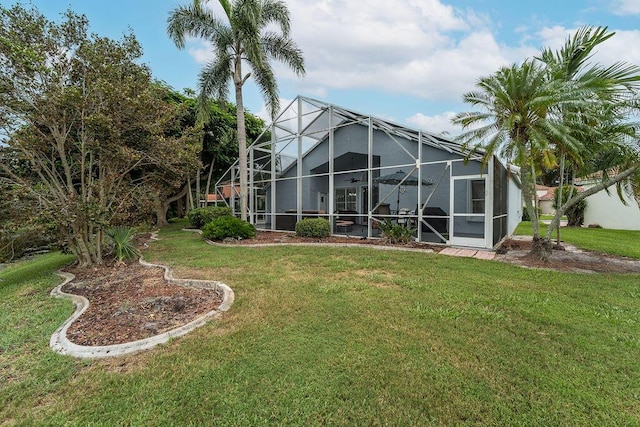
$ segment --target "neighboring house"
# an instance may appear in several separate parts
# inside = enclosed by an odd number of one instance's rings
[[[370,238],[380,236],[380,223],[386,220],[411,228],[416,241],[483,248],[493,248],[514,231],[523,216],[518,168],[504,166],[496,156],[484,167],[480,161],[480,153],[475,153],[465,160],[466,154],[459,144],[439,135],[410,128],[305,97],[297,97],[249,148],[249,181],[250,185],[249,218],[259,228],[273,230],[293,230],[296,222],[307,217],[324,217],[331,221],[332,232]],[[218,182],[217,187],[239,182],[237,163]],[[237,195],[227,202],[237,211]]]
[[[542,214],[546,214],[550,215],[555,214],[555,210],[553,204],[555,193],[557,187],[549,187],[541,185],[536,185],[536,190],[538,201],[538,206]]]
[[[218,203],[223,202],[226,204],[232,197],[236,197],[240,194],[240,189],[239,185],[232,187],[230,183],[218,183],[215,189],[216,192],[213,194],[207,194],[206,199],[201,199],[199,202],[201,207],[207,206],[210,204],[216,205]]]
[[[640,209],[636,200],[623,191],[623,196],[627,204],[625,205],[620,199],[616,190],[615,186],[609,188],[609,193],[603,190],[586,198],[587,203],[584,222],[585,226],[596,224],[604,228],[612,229],[633,230],[640,230]],[[586,190],[594,186],[599,181],[591,180],[585,180],[579,184]]]

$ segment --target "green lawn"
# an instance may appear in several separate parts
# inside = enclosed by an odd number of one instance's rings
[[[615,230],[596,228],[561,227],[561,240],[575,245],[581,248],[596,251],[634,258],[640,259],[640,231]],[[516,229],[516,234],[525,235],[532,235],[532,229],[531,222],[526,222],[522,221]],[[540,225],[542,234],[546,233],[547,225],[541,223]],[[554,232],[552,237],[556,238],[556,233]]]
[[[454,425],[640,425],[640,315],[640,275],[571,274],[521,268],[497,262],[427,254],[379,251],[363,248],[218,248],[205,245],[197,234],[178,231],[180,224],[165,228],[146,253],[147,259],[173,264],[178,275],[218,279],[233,287],[237,299],[229,312],[219,319],[158,349],[121,359],[87,362],[60,356],[48,350],[48,337],[73,310],[71,302],[47,297],[57,279],[48,273],[69,259],[55,254],[0,272],[1,345],[0,418],[8,425]]]

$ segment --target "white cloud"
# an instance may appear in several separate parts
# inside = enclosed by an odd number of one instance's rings
[[[613,10],[614,13],[619,15],[640,14],[640,2],[637,0],[614,0],[612,4]]]
[[[196,45],[200,47],[190,47],[188,50],[189,55],[191,55],[197,63],[203,65],[211,61],[214,57],[214,56],[210,47],[210,43],[206,42],[197,42]]]
[[[410,126],[437,134],[443,134],[451,137],[455,137],[461,133],[461,128],[451,123],[452,118],[454,117],[456,113],[449,111],[438,115],[428,116],[421,113],[418,113],[406,119],[406,121]]]
[[[302,84],[311,88],[383,90],[388,93],[407,94],[433,100],[458,100],[461,94],[471,89],[479,76],[492,73],[501,65],[517,61],[536,51],[529,48],[508,48],[499,44],[490,31],[490,23],[487,17],[470,10],[464,11],[442,4],[439,0],[419,1],[394,1],[370,0],[365,7],[360,3],[344,0],[297,0],[288,2],[292,15],[294,38],[303,50],[307,61],[307,75]],[[282,76],[292,74],[283,72]]]
[[[631,31],[616,31],[615,36],[603,43],[594,59],[604,65],[610,65],[618,61],[622,61],[634,64],[640,66],[640,30],[633,30]]]
[[[281,81],[294,81],[301,92],[324,98],[331,89],[383,90],[388,93],[412,95],[431,100],[458,100],[463,93],[471,89],[478,77],[494,72],[501,65],[520,60],[533,52],[529,48],[508,48],[499,44],[490,31],[491,23],[487,17],[471,10],[460,10],[436,0],[370,0],[365,4],[348,0],[291,0],[287,3],[291,12],[292,36],[304,52],[307,73],[304,80],[300,80],[284,66],[276,66],[276,73]],[[208,46],[201,43],[190,48],[189,52],[199,64],[212,58]]]

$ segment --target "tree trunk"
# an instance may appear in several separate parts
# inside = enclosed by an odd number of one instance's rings
[[[529,256],[533,258],[544,262],[548,262],[552,254],[553,244],[550,238],[546,237],[535,237],[534,235],[532,243],[532,248],[529,254]]]
[[[560,165],[560,177],[559,186],[557,190],[559,192],[556,196],[557,201],[556,206],[556,214],[558,208],[562,206],[563,202],[564,178],[565,156],[564,151],[561,156]],[[557,224],[557,245],[560,246],[561,237],[560,226],[560,222],[558,219]]]
[[[168,221],[166,215],[168,210],[169,204],[165,201],[163,201],[159,194],[157,194],[154,202],[156,213],[156,227],[162,227],[168,225]]]
[[[535,169],[532,163],[530,170],[526,168],[522,168],[522,184],[523,196],[526,208],[528,210],[532,225],[533,237],[533,241],[532,248],[528,255],[533,258],[547,262],[551,255],[552,244],[549,237],[540,237],[539,218],[537,207],[537,194],[535,190]]]
[[[551,240],[552,230],[556,227],[564,213],[572,206],[591,195],[603,190],[617,183],[629,178],[640,166],[640,164],[635,164],[606,181],[598,184],[578,194],[574,197],[570,197],[567,201],[558,208],[544,238],[534,235],[532,248],[530,255],[535,258],[545,261],[548,261],[551,255]],[[547,247],[545,242],[549,242],[549,247]],[[538,241],[536,241],[536,236]]]
[[[189,180],[188,184],[187,203],[187,211],[195,209],[194,208],[194,203],[193,194],[191,186],[191,181]]]
[[[210,164],[209,169],[206,186],[205,193],[205,206],[208,206],[208,200],[207,198],[210,193],[210,185],[212,177],[213,170],[214,164],[216,159],[214,155]]]
[[[635,173],[638,168],[640,168],[640,163],[633,165],[625,170],[605,181],[598,184],[582,192],[578,193],[575,197],[571,197],[559,208],[558,208],[550,226],[550,229],[556,225],[556,222],[560,221],[561,216],[565,214],[567,210],[581,200],[585,199],[589,196],[597,193],[628,178]],[[550,238],[551,231],[547,231],[547,237]]]
[[[195,203],[196,207],[199,207],[200,201],[202,197],[201,192],[201,171],[199,168],[197,172],[196,183],[196,194]]]
[[[182,200],[187,193],[187,191],[190,186],[190,182],[187,182],[182,188],[179,193],[162,201],[161,194],[157,194],[154,202],[156,210],[156,225],[159,227],[167,225],[168,223],[166,216],[171,203],[177,201],[179,206],[180,207],[182,203]],[[179,212],[181,210],[179,207]]]
[[[237,121],[237,134],[239,150],[239,163],[240,185],[240,201],[241,219],[247,221],[248,191],[248,184],[247,179],[248,175],[247,164],[248,162],[247,155],[246,129],[243,102],[242,87],[243,83],[241,66],[241,62],[238,60],[235,65],[235,74],[234,78],[236,105]]]
[[[532,223],[533,232],[534,236],[539,235],[539,228],[537,211],[534,206],[535,188],[535,177],[531,175],[531,171],[527,170],[526,168],[522,168],[522,194],[524,203],[527,210]]]
[[[177,215],[179,218],[183,218],[184,216],[184,196],[175,201],[177,202]]]

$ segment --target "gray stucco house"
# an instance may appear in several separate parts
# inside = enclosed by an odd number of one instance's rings
[[[296,221],[308,217],[322,217],[330,219],[333,233],[372,238],[379,236],[379,222],[389,220],[411,228],[417,241],[481,248],[493,248],[514,231],[522,216],[522,201],[517,169],[503,165],[496,156],[483,166],[480,153],[474,153],[465,161],[466,154],[456,142],[432,133],[413,129],[374,117],[305,97],[298,96],[249,148],[249,181],[250,185],[249,218],[260,230],[293,230]],[[238,212],[238,169],[236,163],[216,184],[216,194]]]

